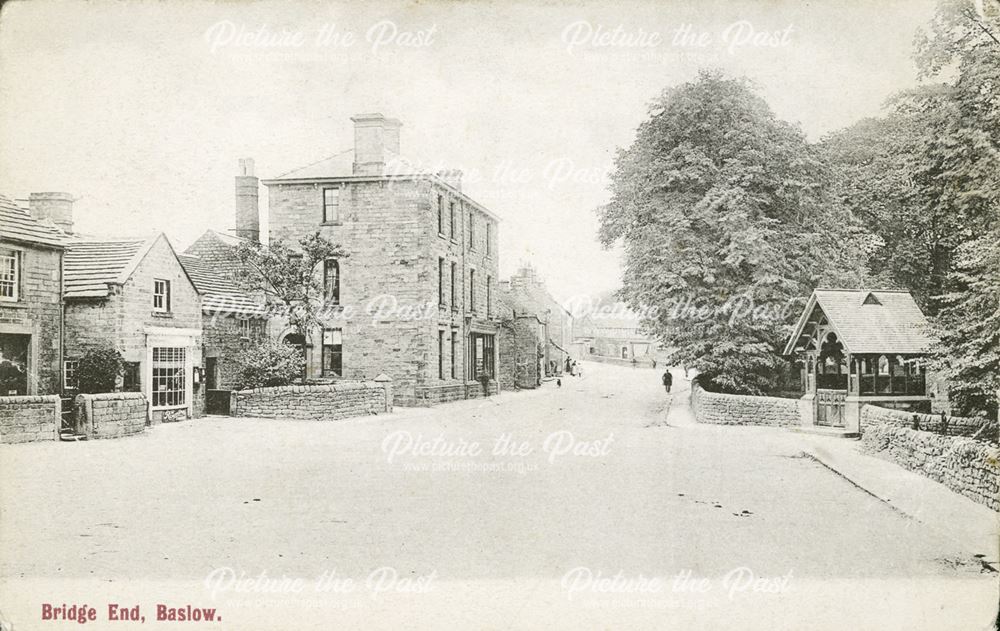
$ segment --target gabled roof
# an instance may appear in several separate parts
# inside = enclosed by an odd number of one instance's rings
[[[264,316],[264,302],[242,289],[234,278],[241,273],[239,264],[232,252],[245,239],[208,230],[178,258],[194,284],[198,293],[202,295],[202,311],[206,313],[229,313],[248,316]]]
[[[50,247],[62,248],[66,235],[53,225],[41,222],[30,215],[29,211],[18,206],[8,198],[0,195],[0,238],[8,240],[34,244]]]
[[[98,239],[94,238],[80,238],[67,241],[65,259],[64,298],[98,298],[108,296],[111,284],[124,284],[128,279],[156,241],[166,236],[158,234],[147,238]]]
[[[784,354],[792,354],[810,323],[813,312],[818,307],[836,332],[846,351],[853,353],[885,353],[918,354],[927,352],[932,340],[927,333],[928,322],[909,292],[895,290],[816,289],[811,296],[785,348]]]

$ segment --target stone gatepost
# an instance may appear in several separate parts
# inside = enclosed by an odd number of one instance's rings
[[[374,383],[375,382],[381,385],[384,391],[385,399],[385,404],[384,411],[390,414],[393,410],[393,399],[392,378],[383,373],[374,378]]]

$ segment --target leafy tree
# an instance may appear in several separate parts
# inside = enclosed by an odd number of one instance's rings
[[[756,393],[774,388],[787,362],[779,354],[804,298],[817,286],[858,286],[865,281],[866,234],[830,194],[828,174],[815,149],[809,146],[800,130],[778,119],[746,81],[727,78],[716,72],[702,72],[695,81],[665,90],[650,106],[649,118],[640,125],[633,145],[618,152],[611,185],[612,200],[599,210],[601,242],[608,248],[620,240],[624,243],[624,275],[621,296],[635,311],[647,314],[642,324],[667,347],[676,349],[674,357],[686,366],[700,370],[704,382],[725,391]]]
[[[245,345],[233,359],[234,373],[234,387],[238,390],[254,388],[288,385],[301,376],[304,366],[304,359],[298,349],[293,346],[272,340],[267,340],[261,344]]]
[[[919,172],[934,188],[933,204],[960,223],[955,235],[954,264],[940,299],[941,311],[934,324],[940,341],[935,350],[936,365],[952,383],[952,396],[965,414],[978,410],[996,411],[996,393],[1000,385],[1000,97],[1000,3],[990,0],[978,4],[968,0],[941,0],[929,29],[918,35],[916,57],[924,76],[952,79],[943,85],[909,93],[907,105],[918,111],[935,111],[938,124],[926,141],[924,168]]]
[[[271,300],[284,306],[290,325],[294,327],[304,339],[310,340],[314,330],[322,325],[321,317],[326,307],[322,277],[323,263],[329,259],[341,259],[347,256],[341,248],[316,232],[299,240],[296,248],[277,239],[268,246],[249,241],[241,243],[237,249],[235,255],[245,273],[240,280],[243,287],[250,291],[261,291]]]
[[[94,347],[86,350],[78,361],[76,373],[78,384],[78,392],[86,394],[107,393],[116,391],[119,377],[124,373],[124,360],[118,350],[112,347]]]

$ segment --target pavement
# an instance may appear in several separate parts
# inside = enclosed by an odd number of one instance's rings
[[[85,629],[142,629],[141,623],[107,622],[107,603],[138,604],[151,623],[158,604],[212,608],[224,619],[209,626],[219,629],[723,629],[986,629],[994,622],[998,598],[997,574],[982,567],[979,540],[954,534],[981,527],[979,513],[964,503],[939,504],[953,514],[950,532],[937,527],[937,509],[904,506],[946,502],[921,479],[896,482],[897,491],[867,490],[856,481],[889,463],[827,445],[824,439],[775,429],[698,425],[690,418],[684,375],[675,372],[675,396],[664,395],[658,371],[587,363],[582,379],[568,377],[537,390],[359,419],[325,423],[258,419],[209,418],[167,425],[121,440],[0,446],[0,611],[20,629],[79,629],[79,624],[39,621],[44,603],[97,605],[101,615]],[[161,621],[155,629],[190,628],[198,625]]]

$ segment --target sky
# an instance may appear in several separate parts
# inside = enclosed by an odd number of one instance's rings
[[[609,200],[608,177],[617,148],[630,145],[653,97],[711,67],[751,79],[779,117],[799,125],[810,140],[880,112],[886,97],[917,82],[911,55],[914,33],[933,15],[933,0],[780,1],[468,2],[143,2],[14,0],[0,9],[0,194],[22,200],[35,191],[66,191],[76,196],[75,218],[78,231],[118,236],[164,231],[181,250],[207,229],[232,229],[237,159],[254,157],[258,176],[268,178],[352,148],[352,114],[378,112],[402,120],[401,153],[435,165],[465,171],[464,191],[500,216],[500,265],[503,278],[531,262],[559,300],[599,294],[621,285],[620,250],[603,250],[597,240],[597,207]]]

